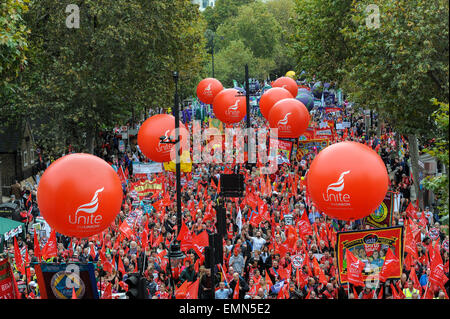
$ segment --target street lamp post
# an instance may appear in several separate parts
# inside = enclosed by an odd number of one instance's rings
[[[176,186],[177,208],[177,236],[181,228],[181,176],[180,151],[180,145],[179,122],[179,107],[178,84],[178,80],[179,76],[177,71],[173,72],[173,77],[175,84],[174,108],[175,126],[175,137],[176,145],[175,143],[176,161]]]
[[[179,109],[178,82],[179,77],[178,72],[174,71],[173,74],[173,79],[175,84],[174,105],[173,112],[175,120],[175,139],[173,140],[165,141],[165,136],[161,136],[161,143],[169,143],[175,145],[175,149],[176,157],[175,155],[176,173],[176,187],[177,209],[177,232],[176,236],[173,240],[168,253],[170,278],[173,291],[173,298],[175,293],[175,285],[172,272],[172,260],[179,260],[185,257],[184,253],[180,249],[180,245],[177,240],[178,235],[180,231],[182,222],[181,201],[181,174],[180,151],[180,147],[179,120],[180,122]]]

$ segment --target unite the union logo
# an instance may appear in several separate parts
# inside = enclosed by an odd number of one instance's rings
[[[235,102],[235,104],[228,107],[228,108],[225,112],[225,114],[229,117],[236,117],[236,118],[240,117],[241,113],[240,115],[239,107],[240,99],[237,99]]]
[[[343,172],[339,177],[338,181],[333,183],[329,184],[326,191],[326,196],[325,193],[322,194],[325,201],[330,201],[336,203],[349,203],[350,198],[350,194],[343,194],[341,193],[345,187],[344,176],[350,173],[350,170],[347,171]],[[330,193],[328,192],[332,191],[335,193]]]
[[[205,88],[203,92],[205,94],[203,95],[212,96],[212,93],[211,84],[210,82],[206,88]]]
[[[90,202],[79,206],[76,210],[73,221],[69,214],[69,224],[87,225],[91,225],[98,224],[102,221],[102,215],[96,215],[94,218],[94,213],[96,213],[99,207],[99,201],[98,194],[104,191],[104,187],[103,187],[95,191],[94,195]],[[79,213],[84,213],[88,215],[79,215]]]

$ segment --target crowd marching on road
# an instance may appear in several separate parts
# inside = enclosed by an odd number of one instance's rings
[[[132,186],[142,178],[133,173],[133,162],[147,162],[145,157],[135,146],[124,152],[119,151],[118,140],[114,133],[108,132],[101,135],[102,142],[96,150],[96,155],[104,159],[123,175],[123,201],[122,208],[114,223],[102,233],[88,238],[71,238],[56,233],[57,255],[45,251],[45,240],[32,232],[26,232],[26,240],[17,237],[17,242],[10,241],[7,251],[17,259],[16,249],[22,250],[23,263],[31,266],[25,270],[14,263],[14,276],[23,298],[41,298],[33,263],[42,262],[75,262],[95,264],[98,287],[103,297],[127,291],[126,278],[133,273],[141,273],[147,279],[148,299],[191,298],[210,299],[214,288],[216,299],[393,299],[401,298],[414,299],[449,298],[449,281],[439,286],[430,284],[429,276],[433,266],[430,261],[430,254],[438,249],[441,256],[445,276],[449,278],[448,227],[441,222],[437,207],[425,207],[423,211],[418,208],[414,194],[409,159],[408,141],[385,125],[378,132],[367,127],[364,113],[354,110],[346,101],[340,111],[328,113],[316,105],[312,113],[312,127],[325,123],[351,122],[350,127],[334,131],[330,143],[351,140],[366,144],[376,151],[384,161],[390,177],[390,189],[401,198],[393,214],[391,226],[402,225],[413,228],[417,258],[411,258],[405,253],[401,278],[381,282],[376,286],[357,287],[350,284],[339,284],[336,250],[336,232],[367,229],[372,228],[361,221],[347,222],[332,219],[318,209],[311,201],[304,181],[312,160],[318,152],[311,152],[305,157],[291,160],[278,166],[276,173],[261,177],[257,165],[236,164],[245,176],[245,196],[240,198],[223,198],[226,217],[226,233],[223,240],[223,263],[212,270],[205,265],[205,257],[195,244],[204,240],[204,234],[216,232],[216,210],[219,198],[220,174],[235,169],[231,164],[193,163],[191,172],[182,172],[182,229],[177,230],[177,218],[175,174],[169,171],[152,174],[152,180],[162,185],[162,189],[154,191],[144,198],[137,196]],[[39,214],[36,198],[36,189],[23,190],[16,184],[13,189],[15,200],[22,203],[23,221],[29,228]],[[169,268],[167,255],[171,242],[180,239],[186,257]],[[264,127],[267,123],[255,106],[251,118],[253,128]],[[308,234],[301,233],[299,223],[307,219],[313,232]],[[139,216],[126,232],[121,226],[129,216]],[[302,265],[293,264],[294,255],[302,255]],[[438,229],[438,237],[430,238],[430,229]],[[384,256],[380,256],[378,266],[382,268]],[[259,209],[262,204],[265,208],[264,215]],[[376,257],[364,258],[369,263]],[[143,201],[152,208],[144,208]]]

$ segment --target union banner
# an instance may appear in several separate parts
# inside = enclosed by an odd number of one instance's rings
[[[38,283],[42,299],[71,299],[73,290],[77,296],[77,299],[97,299],[99,298],[94,270],[94,264],[90,263],[84,264],[77,263],[59,264],[33,264],[36,272]]]
[[[130,191],[135,191],[137,194],[139,198],[141,198],[145,197],[158,190],[162,190],[162,184],[156,180],[152,181],[146,180],[145,180],[137,182],[131,184]]]
[[[307,141],[299,140],[298,143],[298,147],[296,156],[297,160],[297,161],[301,161],[303,159],[308,155],[312,153],[318,153],[323,149],[329,146],[329,140],[327,139],[314,139],[310,140],[305,140]]]
[[[4,259],[5,260],[0,261],[0,299],[19,299],[19,296],[16,296],[16,290],[14,286],[12,270],[11,271],[11,266],[8,260]]]
[[[400,265],[397,272],[387,279],[399,279],[402,273],[403,251],[403,226],[399,227],[390,227],[375,229],[358,231],[340,232],[337,233],[337,249],[336,253],[338,266],[338,274],[340,283],[343,284],[347,283],[347,273],[346,254],[347,250],[351,251],[354,256],[363,262],[365,266],[362,272],[364,281],[367,283],[369,281],[374,282],[378,280],[378,275],[383,265],[386,254],[389,248],[400,261]]]
[[[393,211],[394,199],[393,201],[394,193],[388,190],[383,201],[377,209],[371,214],[363,219],[363,224],[373,226],[377,228],[389,227],[392,225]]]

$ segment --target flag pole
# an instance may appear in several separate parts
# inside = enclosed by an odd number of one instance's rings
[[[348,299],[351,299],[349,298],[350,294],[350,284],[347,278],[347,282],[348,294]],[[354,298],[356,297],[355,295]]]
[[[423,296],[424,296],[425,299],[427,295],[427,291],[429,287],[430,284],[429,277],[428,280],[426,288]]]

